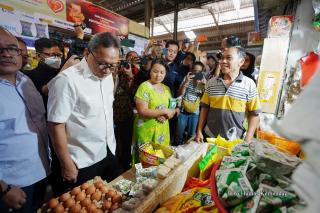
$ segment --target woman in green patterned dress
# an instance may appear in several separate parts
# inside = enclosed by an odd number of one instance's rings
[[[136,106],[138,113],[134,121],[134,131],[133,135],[135,151],[137,151],[138,147],[147,142],[157,143],[168,146],[170,141],[169,121],[168,120],[174,117],[175,114],[179,112],[179,109],[169,109],[169,100],[172,96],[169,87],[168,87],[161,83],[164,79],[166,74],[166,70],[165,66],[159,63],[155,63],[152,67],[150,73],[149,80],[142,83],[139,87],[135,95],[135,100]]]

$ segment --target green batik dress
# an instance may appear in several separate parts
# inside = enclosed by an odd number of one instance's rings
[[[157,143],[168,146],[170,141],[169,121],[167,120],[163,123],[158,122],[155,118],[144,118],[138,114],[135,118],[134,122],[133,137],[135,144],[135,151],[134,155],[136,155],[134,162],[137,162],[137,155],[138,147],[147,142]],[[137,91],[135,95],[135,99],[139,99],[148,102],[148,109],[161,109],[168,108],[169,104],[169,100],[172,96],[169,88],[162,83],[163,92],[156,91],[155,89],[149,81],[145,81],[139,86]]]

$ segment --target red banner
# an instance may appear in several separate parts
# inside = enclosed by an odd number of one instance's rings
[[[83,0],[67,0],[66,4],[67,6],[67,21],[78,23],[84,22],[88,27],[92,29],[92,34],[100,32],[110,32],[116,35],[126,37],[128,36],[128,25],[129,21],[124,17],[120,16],[98,6],[91,3],[92,2],[87,2]]]

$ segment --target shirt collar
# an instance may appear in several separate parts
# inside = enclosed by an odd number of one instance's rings
[[[15,86],[19,84],[21,82],[26,79],[26,77],[22,72],[18,71],[16,74],[16,84]],[[0,78],[0,83],[3,83],[13,85],[11,82],[5,79]]]
[[[97,78],[93,73],[89,67],[85,57],[81,60],[81,61],[79,65],[79,69],[82,69],[83,70],[83,74],[84,78],[88,78],[93,77]]]
[[[244,76],[242,72],[240,70],[239,74],[234,81],[241,82],[243,80],[243,76]],[[218,80],[223,80],[223,74],[221,73],[218,78]]]

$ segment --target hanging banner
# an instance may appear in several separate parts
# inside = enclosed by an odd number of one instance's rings
[[[10,10],[16,10],[24,12],[30,14],[38,13],[45,14],[49,16],[54,17],[61,20],[66,20],[66,0],[0,0],[0,4],[2,4],[6,5],[12,9]]]
[[[67,21],[77,23],[82,22],[86,23],[87,27],[91,28],[93,34],[100,32],[110,32],[115,35],[127,38],[128,36],[128,25],[129,21],[125,17],[118,15],[100,7],[89,2],[84,1],[80,0],[67,0],[66,4],[67,6]]]
[[[33,40],[33,41],[39,38],[45,37],[49,38],[48,28],[48,24],[46,23],[41,22],[32,15],[16,10],[13,11],[0,7],[0,21],[1,19],[0,26],[1,26],[9,31],[14,35],[25,39],[26,40]]]

